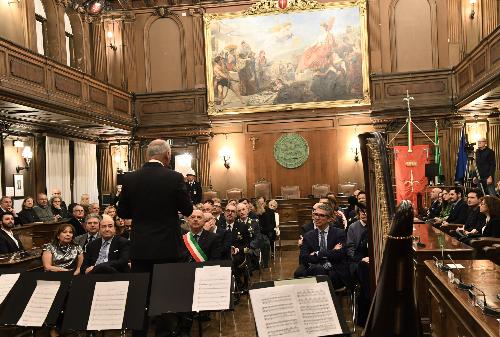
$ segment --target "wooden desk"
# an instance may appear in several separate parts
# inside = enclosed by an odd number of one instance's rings
[[[425,261],[426,273],[427,296],[430,302],[430,319],[432,336],[447,337],[459,337],[485,336],[496,337],[500,336],[500,323],[496,318],[482,314],[480,308],[473,306],[466,290],[461,290],[449,281],[447,274],[436,267],[434,261]],[[455,262],[464,265],[465,269],[461,269],[462,281],[468,284],[472,283],[485,292],[487,304],[500,309],[500,300],[496,297],[500,289],[500,267],[489,260],[455,260]],[[458,277],[456,270],[454,270],[456,277]]]
[[[69,219],[63,219],[63,220],[51,222],[27,224],[22,226],[13,228],[13,232],[19,236],[22,243],[26,250],[29,250],[35,247],[40,247],[44,244],[48,243],[53,240],[55,234],[59,226],[64,223],[69,223]]]
[[[427,290],[425,282],[425,269],[424,260],[433,260],[433,255],[441,260],[441,250],[440,241],[442,241],[445,260],[447,254],[450,254],[454,260],[463,259],[472,259],[474,255],[474,250],[469,246],[464,244],[452,237],[429,224],[424,223],[422,224],[414,224],[414,228],[413,235],[420,238],[420,242],[426,246],[419,247],[416,240],[413,244],[414,260],[417,299],[424,333],[429,331],[429,311],[427,297]]]
[[[278,203],[278,211],[280,218],[280,231],[282,240],[297,240],[300,234],[299,227],[305,223],[312,221],[312,206],[320,199],[314,199],[302,198],[300,199],[275,199]]]
[[[32,250],[27,251],[28,255],[21,257],[19,253],[6,254],[0,255],[0,274],[6,272],[17,272],[32,271],[37,270],[42,268],[42,263],[41,258],[42,250],[41,248],[37,248]]]

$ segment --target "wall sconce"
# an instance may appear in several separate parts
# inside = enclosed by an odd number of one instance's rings
[[[470,5],[471,3],[471,8],[470,19],[474,19],[476,12],[475,14],[475,10],[474,8],[477,1],[478,0],[469,0]]]
[[[359,141],[357,137],[356,136],[351,140],[350,149],[351,151],[354,155],[354,161],[357,163],[359,160]]]
[[[30,146],[25,146],[21,155],[24,158],[26,165],[25,167],[16,166],[16,172],[18,173],[24,169],[29,170],[30,166],[30,163],[33,157],[33,154]]]
[[[109,40],[109,45],[106,46],[110,48],[114,51],[117,51],[117,46],[116,46],[114,33],[115,29],[115,23],[116,22],[112,21],[112,30],[108,31],[107,31],[106,35]]]
[[[14,140],[13,144],[15,148],[24,148],[24,142],[18,139],[16,140]]]
[[[231,152],[229,148],[225,146],[220,150],[219,155],[224,162],[224,166],[227,170],[228,169],[230,168]]]

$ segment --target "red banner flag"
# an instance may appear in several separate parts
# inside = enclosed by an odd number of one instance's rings
[[[409,200],[414,204],[416,209],[418,193],[423,193],[428,182],[425,176],[425,164],[429,163],[429,145],[414,145],[412,148],[412,152],[408,152],[408,146],[395,146],[394,148],[396,189],[397,201],[398,205],[403,200]]]

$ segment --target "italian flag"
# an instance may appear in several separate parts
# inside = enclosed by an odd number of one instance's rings
[[[183,236],[183,240],[185,244],[191,255],[196,262],[203,262],[207,261],[207,257],[198,244],[194,238],[192,233],[190,232],[189,232],[184,235]]]

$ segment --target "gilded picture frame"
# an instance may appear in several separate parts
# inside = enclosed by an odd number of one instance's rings
[[[365,107],[370,105],[366,1],[343,1],[332,3],[321,3],[305,0],[265,0],[252,5],[247,11],[203,14],[204,22],[208,115],[215,115],[343,107]]]

